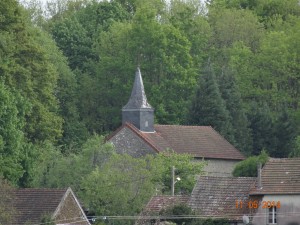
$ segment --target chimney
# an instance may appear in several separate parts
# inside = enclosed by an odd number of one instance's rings
[[[257,189],[262,189],[262,180],[261,176],[262,170],[262,164],[259,162],[257,165]]]

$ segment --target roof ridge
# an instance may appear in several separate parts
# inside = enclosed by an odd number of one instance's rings
[[[200,125],[202,126],[192,125],[188,125],[174,124],[153,124],[156,126],[171,126],[186,127],[198,127],[209,128],[213,128],[210,126],[204,126]]]

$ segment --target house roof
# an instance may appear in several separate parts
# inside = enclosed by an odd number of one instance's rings
[[[13,191],[14,199],[15,218],[14,224],[18,225],[23,224],[27,221],[38,224],[43,216],[48,215],[52,216],[56,209],[60,203],[67,190],[68,189],[34,189],[28,188],[30,189],[18,189]]]
[[[141,213],[140,216],[136,222],[135,225],[140,225],[149,224],[149,220],[156,220],[156,224],[162,224],[161,222],[157,223],[158,220],[159,222],[159,219],[152,215],[158,215],[158,213],[162,210],[167,208],[173,206],[180,204],[187,204],[188,200],[189,200],[189,196],[185,196],[181,195],[171,196],[166,195],[164,196],[153,196],[147,204]]]
[[[134,84],[133,87],[130,98],[128,102],[123,108],[123,110],[130,109],[137,109],[148,108],[152,108],[150,104],[147,102],[147,98],[144,89],[144,87],[140,70],[139,66],[136,71]]]
[[[248,214],[249,210],[246,206],[241,208],[236,206],[236,201],[242,201],[246,203],[249,199],[249,191],[254,182],[256,178],[248,177],[221,177],[203,176],[199,176],[196,184],[192,192],[189,202],[189,206],[197,212],[204,216],[218,217],[218,216],[232,220],[241,220],[244,214]]]
[[[185,204],[188,202],[189,198],[189,196],[169,196],[165,195],[167,196],[153,196],[146,206],[144,210],[144,211],[151,212],[160,212],[161,210],[166,208],[172,206],[179,204]]]
[[[216,131],[210,126],[193,126],[171,125],[154,125],[155,132],[142,132],[130,123],[125,123],[122,127],[108,137],[107,140],[109,140],[115,135],[122,129],[126,127],[130,129],[146,142],[149,146],[157,152],[162,152],[168,148],[173,150],[178,153],[187,153],[199,158],[229,159],[238,160],[242,160],[246,158],[232,145]]]
[[[279,159],[271,158],[265,165],[262,170],[262,174],[261,179],[262,188],[258,189],[255,184],[249,193],[252,195],[276,194],[300,194],[300,158],[283,158]]]
[[[27,221],[33,224],[39,224],[44,216],[55,217],[58,212],[60,207],[64,204],[64,200],[69,194],[73,195],[76,202],[80,208],[84,216],[84,214],[79,203],[74,194],[70,188],[58,189],[44,189],[27,188],[23,189],[17,189],[12,191],[13,199],[12,197],[13,202],[14,212],[14,221],[10,224],[15,225],[26,224]],[[86,218],[85,219],[89,225]]]

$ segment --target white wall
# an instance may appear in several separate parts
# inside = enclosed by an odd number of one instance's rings
[[[262,202],[265,201],[274,201],[275,203],[280,202],[280,208],[277,208],[277,225],[300,225],[300,195],[265,195],[262,200]],[[263,209],[261,204],[258,209],[257,213],[254,215],[252,223],[254,225],[264,225],[269,224],[268,221],[268,207],[267,209]]]

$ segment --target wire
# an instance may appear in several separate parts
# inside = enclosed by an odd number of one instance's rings
[[[238,214],[234,214],[214,215],[213,214],[207,215],[142,215],[128,216],[124,215],[120,216],[114,215],[116,216],[88,216],[87,219],[90,220],[94,219],[97,220],[101,219],[102,220],[150,220],[154,219],[158,220],[179,219],[209,219],[207,218],[216,219],[229,219],[235,217],[241,217],[242,219],[243,214],[240,214],[236,213]],[[57,222],[74,221],[72,222],[68,222],[68,224],[75,224],[81,222],[86,222],[86,220],[81,217],[73,217],[75,218],[70,218],[61,220],[57,220],[54,222],[59,223]],[[282,213],[276,213],[276,216],[281,217],[285,217],[293,215],[300,215],[300,212],[286,212]],[[268,217],[268,214],[264,213],[256,213],[252,215],[247,215],[251,218],[255,218]],[[52,223],[53,222],[44,222],[46,223],[42,223],[32,224],[35,225],[44,225]]]

